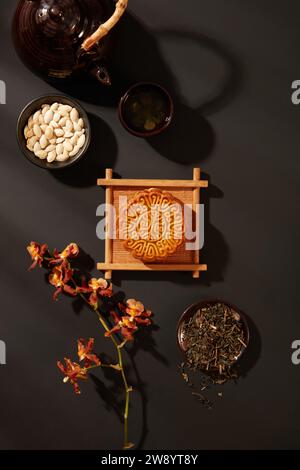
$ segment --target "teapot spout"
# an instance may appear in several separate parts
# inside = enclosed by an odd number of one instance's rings
[[[93,64],[93,66],[90,70],[90,74],[96,78],[101,84],[105,86],[109,86],[112,84],[110,75],[107,69],[104,65],[100,64]]]

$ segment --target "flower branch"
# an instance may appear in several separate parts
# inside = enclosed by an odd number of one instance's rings
[[[111,368],[121,375],[124,387],[125,398],[124,415],[124,448],[129,450],[133,445],[128,438],[128,424],[130,395],[132,388],[128,383],[124,368],[123,348],[126,343],[134,341],[134,335],[140,327],[150,325],[152,312],[145,309],[142,303],[133,299],[116,303],[112,301],[113,292],[111,283],[104,279],[91,278],[87,279],[71,266],[72,259],[77,257],[79,253],[79,248],[77,244],[71,243],[61,252],[55,249],[52,255],[45,243],[41,245],[35,242],[31,242],[27,249],[32,259],[32,263],[29,270],[33,269],[38,266],[46,268],[49,272],[48,281],[55,289],[53,298],[56,302],[60,295],[64,294],[74,297],[80,297],[96,314],[101,325],[105,331],[104,336],[111,340],[116,350],[116,364],[103,364],[93,351],[94,341],[93,337],[86,340],[80,338],[77,343],[78,355],[78,362],[74,362],[65,357],[65,363],[58,361],[57,366],[64,375],[64,382],[72,384],[77,395],[81,393],[78,381],[86,381],[90,370],[97,368]],[[101,312],[100,306],[106,307],[102,309],[109,314]]]

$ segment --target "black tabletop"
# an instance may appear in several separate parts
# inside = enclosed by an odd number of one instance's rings
[[[192,0],[188,1],[130,0],[129,12],[122,21],[120,36],[114,58],[116,89],[141,80],[154,80],[168,88],[175,100],[175,122],[166,133],[149,141],[135,138],[122,128],[116,112],[115,94],[85,80],[68,89],[63,85],[54,86],[37,77],[22,64],[15,52],[11,38],[11,22],[17,1],[2,0],[0,24],[1,63],[0,76],[7,86],[6,104],[0,106],[1,198],[1,297],[0,338],[7,346],[7,364],[0,367],[0,449],[120,449],[122,430],[118,409],[114,407],[114,397],[118,392],[113,381],[99,373],[82,387],[84,393],[78,398],[69,386],[63,384],[55,362],[66,355],[76,358],[77,337],[96,337],[96,351],[112,352],[109,340],[105,340],[96,320],[88,310],[77,312],[70,299],[61,297],[57,303],[51,302],[52,288],[46,284],[43,271],[26,272],[30,261],[25,247],[32,239],[60,248],[75,240],[90,257],[89,265],[97,275],[95,263],[104,259],[104,244],[96,237],[96,208],[104,199],[104,190],[96,186],[96,178],[104,176],[106,166],[123,178],[152,178],[191,179],[194,166],[199,166],[211,185],[205,196],[205,246],[200,259],[208,265],[208,272],[197,281],[188,273],[116,273],[115,284],[130,297],[138,298],[154,311],[157,327],[140,338],[131,358],[127,358],[129,376],[135,390],[130,411],[130,439],[145,449],[299,449],[299,369],[291,361],[291,343],[300,337],[298,270],[299,210],[299,137],[300,109],[291,102],[291,83],[299,77],[298,51],[300,6],[298,1],[263,0]],[[187,306],[204,298],[220,298],[239,306],[249,318],[252,342],[242,364],[242,378],[211,392],[215,402],[212,410],[205,409],[191,394],[179,373],[178,365],[182,359],[176,343],[176,327],[179,317]],[[89,153],[82,163],[62,172],[48,172],[32,165],[20,154],[15,137],[16,121],[22,108],[33,98],[58,90],[79,99],[91,117],[93,138]]]

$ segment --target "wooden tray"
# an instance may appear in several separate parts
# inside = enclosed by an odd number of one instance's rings
[[[117,239],[112,240],[109,236],[111,228],[111,214],[107,210],[106,215],[105,262],[97,265],[98,269],[105,272],[105,279],[112,279],[112,272],[117,270],[144,271],[188,271],[192,272],[194,278],[199,278],[201,271],[207,271],[207,265],[199,263],[200,255],[199,250],[195,251],[187,251],[184,244],[172,255],[169,256],[164,264],[160,263],[152,263],[146,264],[139,260],[134,258],[129,251],[127,251],[123,245],[123,240]],[[170,193],[184,204],[191,204],[193,209],[193,222],[201,215],[197,213],[197,205],[200,204],[200,188],[208,188],[208,181],[200,179],[200,168],[194,168],[193,175],[193,180],[157,180],[125,179],[113,179],[113,174],[112,169],[106,169],[106,178],[102,179],[98,179],[98,185],[106,188],[106,204],[112,204],[115,208],[117,218],[119,213],[119,196],[126,195],[129,201],[138,191],[147,188],[162,188]]]

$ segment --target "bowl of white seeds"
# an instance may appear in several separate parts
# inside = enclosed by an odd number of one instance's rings
[[[62,95],[49,95],[38,98],[31,102],[24,108],[19,117],[17,127],[17,137],[20,148],[29,161],[42,168],[50,170],[54,170],[64,168],[72,165],[82,158],[86,152],[90,143],[91,135],[90,125],[87,114],[80,104],[74,100]]]

